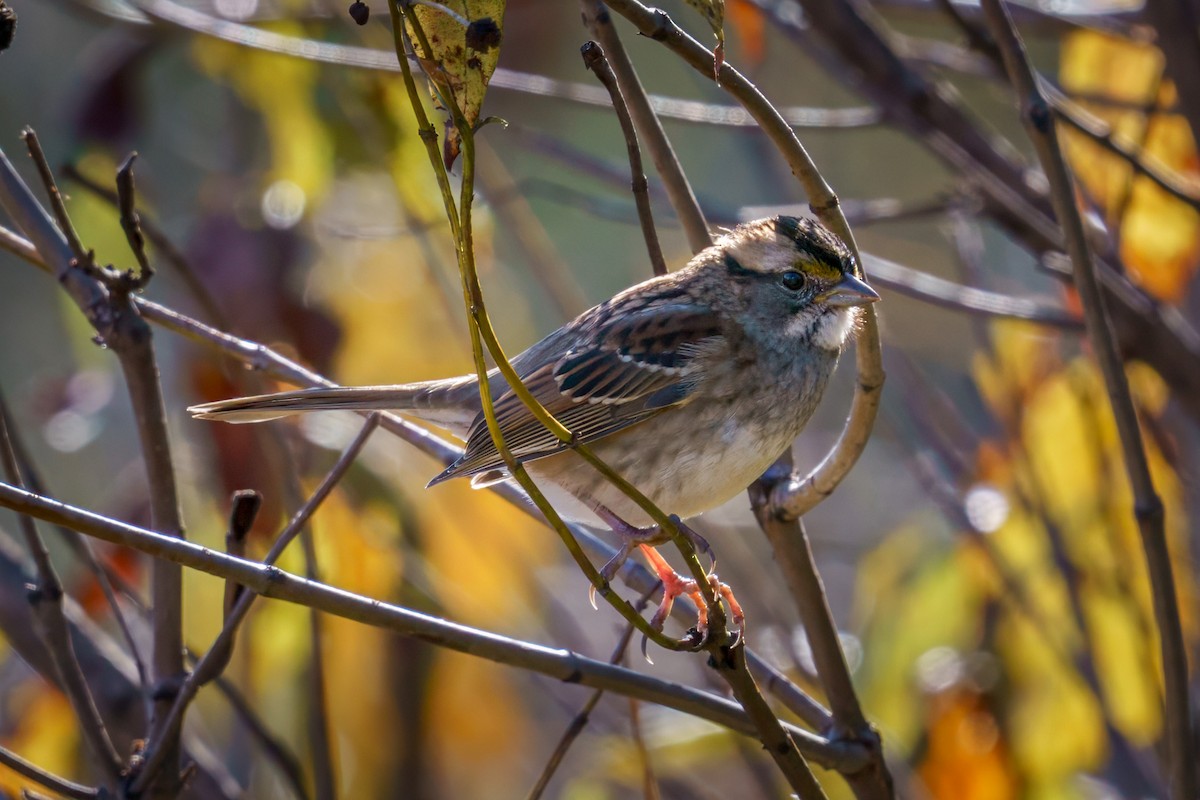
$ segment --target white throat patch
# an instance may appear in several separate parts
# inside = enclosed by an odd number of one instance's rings
[[[826,349],[840,351],[844,346],[857,327],[860,311],[858,307],[836,308],[832,313],[823,314],[820,318],[813,334],[813,340],[816,345]]]

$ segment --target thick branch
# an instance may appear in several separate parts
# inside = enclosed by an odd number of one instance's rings
[[[600,688],[691,714],[748,736],[757,736],[757,729],[739,705],[717,696],[581,656],[566,650],[549,648],[470,628],[305,579],[271,566],[235,558],[186,541],[120,522],[0,483],[0,506],[69,527],[87,535],[239,583],[256,594],[302,605],[477,657],[512,665],[571,683]],[[853,771],[862,767],[862,750],[855,745],[835,743],[787,724],[783,728],[805,754],[824,766],[842,771]]]

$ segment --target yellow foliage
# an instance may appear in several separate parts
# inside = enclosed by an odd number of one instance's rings
[[[77,754],[81,745],[73,710],[65,696],[40,681],[27,681],[5,701],[11,706],[21,706],[20,711],[9,718],[15,726],[2,743],[5,747],[50,773],[67,777],[77,776]],[[22,788],[42,788],[0,765],[0,793],[20,797]]]
[[[1158,660],[1155,655],[1157,647],[1156,637],[1148,636],[1147,621],[1121,594],[1099,588],[1092,590],[1085,586],[1082,590],[1084,610],[1093,645],[1093,653],[1104,693],[1105,704],[1115,726],[1125,734],[1135,746],[1149,746],[1156,740],[1162,724],[1159,702]]]
[[[905,750],[913,746],[920,731],[922,698],[915,688],[913,666],[919,656],[934,647],[947,646],[966,651],[976,644],[981,595],[953,549],[943,552],[944,545],[929,535],[928,527],[913,521],[897,530],[860,562],[854,615],[866,623],[862,642],[867,656],[857,676],[862,688],[862,698],[872,718],[892,745]]]
[[[500,667],[488,661],[440,649],[435,655],[426,696],[424,717],[433,722],[427,728],[428,742],[442,790],[434,793],[442,797],[517,797],[527,790],[525,769],[530,756],[527,749],[538,740],[532,727],[533,722],[525,716],[526,706],[515,683],[529,679],[523,673]]]
[[[297,185],[309,201],[323,194],[331,179],[334,162],[332,140],[318,114],[314,96],[321,68],[316,62],[257,50],[210,38],[197,37],[192,44],[193,57],[201,70],[231,86],[248,106],[262,115],[269,141],[272,161],[268,181],[287,180]],[[277,22],[267,26],[278,33],[304,37],[303,27],[295,23]]]
[[[931,699],[926,712],[928,720],[928,741],[925,756],[920,765],[919,774],[931,796],[940,800],[1003,800],[1019,797],[1018,778],[1014,773],[996,720],[980,697],[966,690],[952,689]]]
[[[1033,783],[1055,784],[1079,771],[1091,769],[1101,762],[1105,752],[1105,730],[1100,706],[1083,681],[1048,643],[1043,633],[1023,619],[1011,618],[998,630],[998,647],[1003,656],[1009,688],[1008,740],[1023,773]]]
[[[1052,520],[1059,526],[1068,527],[1086,524],[1096,507],[1103,483],[1102,465],[1095,421],[1081,406],[1075,388],[1067,375],[1060,372],[1047,380],[1030,398],[1025,410],[1021,434],[1024,447],[1034,476],[1040,489],[1040,495]]]
[[[1128,162],[1066,125],[1062,137],[1076,176],[1120,230],[1120,254],[1132,278],[1155,297],[1172,302],[1181,301],[1200,260],[1200,215],[1190,206],[1173,197],[1144,176],[1136,176]],[[1200,177],[1200,164],[1188,122],[1179,114],[1143,113],[1143,108],[1175,102],[1175,88],[1163,79],[1163,58],[1157,48],[1091,31],[1079,31],[1064,38],[1059,77],[1066,91],[1107,97],[1132,105],[1126,108],[1084,102],[1086,109],[1110,124],[1115,140],[1141,153],[1142,158],[1160,168],[1192,180],[1193,186]]]

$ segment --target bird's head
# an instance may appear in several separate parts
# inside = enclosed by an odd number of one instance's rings
[[[737,316],[748,334],[762,341],[777,343],[780,349],[810,346],[839,353],[856,331],[861,307],[879,300],[879,295],[859,277],[851,251],[835,235],[813,220],[787,216],[777,216],[741,224],[716,241],[706,260],[709,270],[722,272],[732,288],[726,299],[733,305],[727,310]]]

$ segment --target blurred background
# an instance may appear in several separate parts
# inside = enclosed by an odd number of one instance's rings
[[[856,469],[805,521],[867,715],[881,731],[902,797],[993,800],[1163,796],[1159,649],[1131,498],[1102,381],[1081,340],[1077,301],[1046,252],[1032,252],[988,215],[972,179],[861,91],[853,68],[804,29],[799,7],[728,0],[726,57],[797,121],[799,136],[845,204],[862,250],[893,262],[880,307],[888,380],[876,433]],[[151,248],[159,272],[144,296],[286,353],[341,383],[388,383],[454,375],[472,369],[456,266],[438,194],[397,75],[288,57],[200,34],[105,0],[8,0],[20,19],[12,46],[0,54],[0,146],[34,184],[18,131],[32,124],[57,169],[81,238],[103,263],[133,264],[110,199],[115,167],[134,149],[140,207],[178,251]],[[489,309],[509,355],[520,351],[578,312],[651,274],[630,196],[623,140],[610,108],[561,97],[570,82],[596,90],[577,53],[586,36],[575,4],[511,0],[504,16],[500,69],[482,112],[508,121],[482,129],[475,241]],[[607,606],[589,607],[585,581],[550,530],[500,499],[456,481],[424,491],[441,466],[393,437],[381,433],[314,519],[322,578],[336,586],[474,626],[606,659],[624,624]],[[343,797],[523,798],[589,691],[330,617],[321,647],[338,787]],[[52,279],[0,251],[0,390],[51,497],[148,526],[147,487],[118,365]],[[1196,196],[1200,164],[1160,51],[1148,43],[1137,6],[1097,2],[1048,6],[1016,17],[1041,73]],[[658,707],[639,705],[633,735],[629,700],[604,697],[545,794],[585,800],[644,796],[647,761],[663,798],[784,797],[773,766],[752,741]],[[278,463],[249,429],[190,420],[184,407],[245,392],[247,375],[232,363],[160,329],[155,334],[189,539],[221,550],[231,491],[253,487],[265,496],[248,552],[260,558],[297,501],[279,488]],[[803,207],[800,187],[759,130],[719,123],[732,102],[713,84],[619,20],[617,25],[650,93],[707,104],[663,123],[714,226]],[[1074,130],[1067,141],[1085,207],[1106,230],[1125,279],[1185,329],[1196,322],[1197,203],[1171,195]],[[911,66],[947,87],[1006,158],[1031,157],[1007,82],[965,40],[941,3],[897,0],[867,9]],[[1187,644],[1198,645],[1195,591],[1197,409],[1156,366],[1137,359],[1127,365],[1167,521]],[[306,609],[266,600],[251,615],[225,677],[308,779],[309,625]],[[698,521],[748,614],[751,644],[819,697],[803,629],[744,496]],[[52,771],[86,780],[92,768],[65,699],[0,637],[0,743]],[[188,0],[207,19],[249,24],[273,33],[388,50],[387,6],[376,0],[368,26],[354,26],[341,1]],[[250,797],[293,797],[287,777],[221,689],[203,691],[188,726]],[[356,430],[355,418],[331,414],[280,424],[308,494]],[[1050,324],[999,318],[922,300],[917,272],[1035,302]],[[854,384],[850,357],[795,451],[800,470],[814,467],[840,432]],[[186,573],[186,641],[202,652],[221,627],[221,581]],[[93,575],[53,536],[50,540],[69,592],[113,643],[122,641]],[[142,643],[146,559],[117,548],[96,549],[132,593],[120,601]],[[629,664],[661,677],[719,690],[699,657],[657,651],[651,666],[633,649]],[[686,263],[688,247],[653,174],[655,216],[672,267]],[[708,27],[682,3],[667,4],[674,18],[711,46]],[[0,768],[0,792],[18,796],[22,781]],[[852,796],[832,773],[822,778],[831,798]],[[0,540],[12,539],[16,519],[2,513]],[[281,566],[303,570],[298,547]]]

